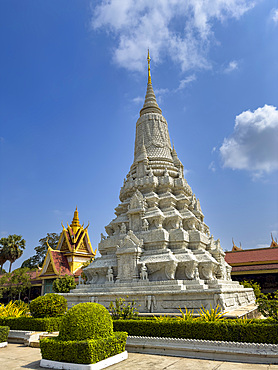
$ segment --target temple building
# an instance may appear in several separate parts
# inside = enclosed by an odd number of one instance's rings
[[[71,225],[67,225],[67,229],[62,225],[63,229],[58,242],[56,249],[53,249],[49,246],[43,265],[36,279],[41,279],[42,283],[42,294],[53,292],[52,287],[53,281],[60,276],[69,275],[73,276],[77,279],[81,274],[83,265],[91,261],[96,256],[96,250],[93,251],[89,237],[88,230],[89,223],[85,228],[80,225],[78,211],[76,207]]]
[[[130,300],[134,299],[139,306],[140,312],[177,312],[179,307],[198,310],[202,305],[207,308],[219,306],[224,310],[228,310],[254,303],[255,299],[253,290],[244,288],[238,283],[231,280],[231,267],[225,260],[225,255],[219,240],[215,240],[205,222],[199,199],[195,195],[184,177],[184,169],[175,149],[171,144],[167,122],[158,106],[152,84],[150,69],[150,58],[148,53],[148,80],[145,101],[136,124],[136,132],[134,154],[134,160],[120,190],[120,203],[115,209],[116,216],[105,228],[107,235],[101,235],[101,240],[98,247],[101,257],[95,259],[84,271],[88,283],[79,286],[70,293],[64,295],[68,300],[69,306],[85,301],[98,302],[107,307],[115,298],[128,296]]]
[[[233,243],[232,251],[226,252],[225,259],[232,267],[231,275],[233,279],[238,281],[251,280],[260,284],[263,293],[271,293],[278,290],[278,244],[276,239],[275,241],[271,234],[271,242],[270,247],[262,248],[258,248],[245,250],[240,247],[238,247]]]

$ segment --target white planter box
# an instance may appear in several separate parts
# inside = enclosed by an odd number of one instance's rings
[[[100,370],[120,362],[128,358],[128,354],[127,351],[125,351],[121,353],[98,362],[94,364],[79,364],[62,362],[54,361],[43,359],[39,362],[41,367],[56,369],[75,370]]]

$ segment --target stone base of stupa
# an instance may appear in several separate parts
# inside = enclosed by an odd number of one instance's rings
[[[81,302],[96,302],[101,304],[108,308],[111,301],[114,302],[116,298],[123,298],[128,302],[135,300],[139,313],[172,313],[179,312],[179,307],[188,309],[197,312],[202,306],[207,309],[214,308],[218,305],[224,311],[228,311],[250,305],[255,303],[254,294],[252,288],[245,288],[237,282],[224,280],[214,280],[208,281],[200,280],[191,280],[145,281],[137,281],[130,283],[113,283],[80,285],[70,293],[62,295],[67,299],[69,308]]]

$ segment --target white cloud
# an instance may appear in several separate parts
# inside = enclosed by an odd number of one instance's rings
[[[215,162],[213,160],[209,165],[208,169],[212,171],[213,172],[217,171],[216,170]]]
[[[269,244],[257,244],[256,247],[259,248],[264,248],[269,247]]]
[[[278,23],[278,9],[273,9],[271,13],[272,13],[272,20],[276,23]]]
[[[213,26],[215,21],[224,21],[230,18],[239,18],[248,10],[254,6],[254,2],[249,0],[205,0],[201,1],[191,0],[158,0],[154,1],[146,0],[100,0],[97,5],[92,4],[93,13],[92,20],[92,30],[106,30],[115,40],[115,47],[113,51],[114,61],[120,66],[133,71],[141,71],[145,69],[146,50],[150,47],[151,55],[155,63],[159,63],[167,52],[174,62],[178,63],[183,71],[191,69],[209,68],[210,64],[207,57],[210,45],[214,40]]]
[[[155,95],[163,95],[169,92],[169,89],[167,88],[161,88],[159,89],[155,89]]]
[[[144,102],[144,98],[141,96],[139,96],[134,98],[133,97],[132,102],[133,102],[137,104],[142,104]]]
[[[186,77],[186,78],[181,80],[177,89],[175,90],[176,92],[184,89],[187,85],[196,80],[196,78],[195,74],[193,74]]]
[[[254,177],[260,177],[265,173],[269,173],[278,169],[278,112],[275,106],[266,105],[252,112],[249,110],[242,113],[236,117],[234,131],[231,136],[225,139],[220,149],[220,153],[222,158],[224,167],[228,167],[233,169],[246,170],[251,172]]]
[[[238,62],[234,60],[230,62],[228,66],[224,69],[224,73],[230,73],[235,70],[238,69]]]

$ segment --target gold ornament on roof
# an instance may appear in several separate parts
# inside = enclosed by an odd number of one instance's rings
[[[74,234],[78,231],[81,226],[79,221],[79,217],[77,207],[76,208],[76,209],[74,213],[74,216],[72,222],[70,226]]]
[[[152,84],[151,78],[150,67],[150,63],[151,57],[150,59],[149,48],[148,50],[148,54],[147,58],[148,64],[148,84]]]

